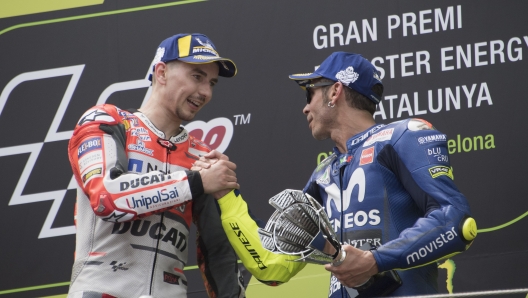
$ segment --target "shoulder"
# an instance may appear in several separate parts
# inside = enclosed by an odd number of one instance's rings
[[[427,152],[427,149],[442,147],[447,147],[447,136],[443,133],[437,130],[432,124],[425,120],[416,118],[411,118],[393,123],[387,126],[394,128],[394,135],[391,141],[391,144],[396,151],[403,155],[416,157],[417,151],[415,150]],[[441,149],[442,152],[447,150]]]
[[[338,156],[334,153],[328,156],[328,157],[321,161],[314,171],[314,173],[320,172],[328,167],[337,157]]]
[[[441,139],[445,140],[445,135],[440,132],[429,122],[423,119],[415,118],[411,118],[403,120],[394,122],[385,127],[392,130],[394,134],[392,139],[394,143],[395,143],[401,140],[405,140],[410,138],[415,140],[420,143],[421,138],[429,136],[436,136],[437,139]]]
[[[79,119],[77,123],[76,127],[79,127],[95,123],[100,124],[102,123],[107,124],[117,124],[121,119],[126,117],[127,111],[124,111],[113,105],[109,104],[104,104],[95,106],[87,110]]]
[[[322,161],[320,163],[315,169],[312,174],[308,183],[310,184],[312,182],[317,181],[317,183],[322,184],[328,184],[330,181],[330,173],[333,162],[337,159],[337,154],[333,153]],[[314,195],[313,193],[310,194]]]

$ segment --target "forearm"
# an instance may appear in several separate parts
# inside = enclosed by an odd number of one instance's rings
[[[440,259],[446,258],[464,251],[468,248],[472,240],[468,234],[472,228],[467,225],[468,215],[452,206],[432,211],[427,217],[419,219],[414,226],[403,231],[398,238],[391,241],[381,246],[376,250],[372,251],[380,272],[394,269],[408,269],[423,266],[435,262]]]
[[[238,192],[232,191],[218,201],[221,211],[221,217],[222,225],[232,246],[244,265],[258,280],[269,285],[278,285],[288,281],[304,267],[307,263],[299,262],[292,262],[298,257],[275,254],[263,248],[258,235],[258,226],[248,213],[248,208],[246,203]]]
[[[102,126],[95,124],[88,124],[77,129],[69,144],[69,156],[73,172],[80,187],[89,199],[92,209],[97,216],[114,221],[128,221],[162,211],[190,200],[202,194],[203,190],[200,174],[192,171],[178,171],[168,174],[157,171],[139,174],[135,173],[128,173],[128,160],[124,142],[125,136],[118,124]]]

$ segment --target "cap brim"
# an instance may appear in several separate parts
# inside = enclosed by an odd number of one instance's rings
[[[314,73],[303,73],[301,74],[293,74],[289,76],[290,79],[295,80],[298,85],[302,88],[304,88],[306,84],[308,84],[312,79],[321,78],[322,76],[318,74]]]
[[[232,60],[225,58],[213,56],[201,55],[192,56],[180,58],[176,59],[191,64],[204,64],[208,63],[217,62],[219,66],[219,76],[226,77],[232,77],[236,75],[237,71],[236,66]]]

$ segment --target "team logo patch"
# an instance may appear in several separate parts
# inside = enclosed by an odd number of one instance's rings
[[[83,142],[78,148],[78,158],[79,158],[85,154],[94,150],[98,150],[102,149],[102,145],[101,138],[99,137],[94,137]]]
[[[447,176],[451,179],[454,180],[454,178],[451,167],[443,166],[436,166],[428,169],[430,174],[432,178],[436,178],[442,176]]]
[[[434,135],[429,135],[421,137],[418,137],[417,140],[420,145],[422,145],[434,142],[446,142],[447,140],[447,138],[445,134],[438,134]]]
[[[366,147],[371,145],[377,142],[389,140],[391,139],[394,131],[394,128],[389,128],[391,129],[386,129],[374,134],[368,138],[365,142],[363,146]]]
[[[113,271],[116,272],[118,270],[123,270],[125,271],[130,269],[124,266],[128,263],[124,262],[122,263],[117,261],[113,261],[108,265],[110,265]]]
[[[361,154],[359,165],[363,165],[372,163],[373,162],[374,152],[374,147],[369,147],[371,148],[363,149],[363,150]]]

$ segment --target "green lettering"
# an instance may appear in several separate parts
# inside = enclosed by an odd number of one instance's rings
[[[478,150],[483,150],[484,146],[483,148],[483,140],[482,136],[475,136],[473,139],[473,147],[475,151]],[[477,141],[480,141],[480,146],[478,146]]]
[[[486,149],[490,149],[495,148],[494,140],[494,136],[491,134],[489,134],[485,136],[485,147]]]
[[[461,138],[459,133],[456,138],[457,139],[452,139],[447,141],[448,150],[449,154],[474,151],[487,149],[491,149],[495,148],[494,135],[489,134],[484,137],[480,136],[467,137]]]
[[[449,154],[454,154],[456,151],[456,147],[457,145],[455,141],[453,140],[448,140],[448,146]]]
[[[472,140],[469,138],[467,137],[463,139],[462,144],[462,149],[465,151],[463,152],[468,152],[472,150]],[[466,147],[466,142],[469,145],[467,146]]]
[[[319,165],[322,161],[328,157],[328,154],[324,152],[321,152],[317,157],[317,165]]]

